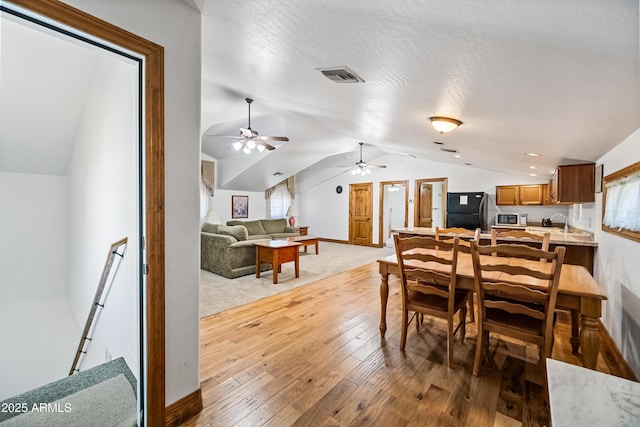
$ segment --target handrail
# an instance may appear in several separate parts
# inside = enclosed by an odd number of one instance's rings
[[[92,339],[92,332],[95,325],[94,320],[97,320],[98,308],[104,308],[104,304],[110,287],[120,262],[117,265],[113,275],[111,281],[107,284],[116,255],[120,257],[120,261],[124,258],[124,253],[128,239],[125,237],[111,244],[103,270],[85,326],[70,370],[68,375],[70,376],[78,372],[81,359],[87,351],[88,346]],[[117,252],[122,246],[122,253]]]

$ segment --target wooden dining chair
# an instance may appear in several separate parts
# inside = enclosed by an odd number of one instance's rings
[[[470,253],[471,249],[470,241],[474,241],[479,242],[481,229],[477,228],[474,230],[470,230],[456,227],[439,229],[441,228],[436,227],[435,232],[435,238],[438,240],[443,240],[447,241],[457,236],[460,240],[459,245],[459,251],[466,253]],[[469,313],[470,322],[475,322],[474,295],[474,291],[469,291],[468,299]]]
[[[504,230],[492,229],[491,236],[491,245],[496,246],[498,243],[498,239],[500,239],[502,243],[509,243],[508,240],[518,240],[518,241],[530,243],[536,247],[544,251],[548,251],[550,238],[550,233],[548,232],[541,235],[539,234],[535,234],[520,230]]]
[[[552,252],[517,244],[505,244],[482,246],[472,241],[472,254],[478,310],[477,323],[478,332],[473,374],[478,375],[484,354],[488,353],[490,331],[538,345],[540,352],[540,360],[544,367],[546,358],[551,356],[553,333],[553,317],[558,288],[559,279],[565,255],[565,247],[558,247]],[[491,255],[497,252],[497,257]]]
[[[455,333],[460,329],[461,343],[466,335],[465,319],[466,315],[467,291],[456,289],[456,273],[459,244],[458,238],[454,238],[452,242],[439,241],[431,237],[423,236],[404,236],[394,235],[395,245],[402,291],[402,328],[400,349],[404,351],[406,343],[408,326],[411,320],[415,317],[418,323],[417,316],[426,315],[447,319],[447,359],[449,368],[453,366],[453,342]],[[459,312],[459,325],[454,330],[454,315]],[[419,250],[422,248],[436,250],[428,254]],[[415,313],[409,321],[409,312]]]

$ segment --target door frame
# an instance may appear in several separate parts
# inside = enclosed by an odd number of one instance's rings
[[[143,59],[145,76],[144,87],[144,162],[141,166],[145,184],[144,189],[145,222],[144,227],[144,242],[146,253],[146,329],[141,325],[141,332],[146,340],[146,392],[143,398],[146,403],[144,410],[145,424],[151,426],[165,425],[165,276],[164,195],[164,52],[163,47],[61,2],[46,0],[10,0],[12,4],[67,26],[74,32],[84,33],[140,55]]]
[[[442,218],[443,224],[446,224],[446,198],[448,181],[448,177],[440,177],[442,178],[437,178],[419,179],[415,180],[414,195],[414,212],[413,221],[414,227],[418,227],[419,225],[417,220],[419,215],[419,209],[420,187],[421,183],[428,183],[441,182],[443,186],[442,197]]]
[[[386,185],[401,184],[405,186],[405,204],[404,227],[408,227],[408,213],[409,209],[408,205],[409,195],[409,180],[397,180],[395,181],[381,181],[379,188],[379,219],[378,242],[378,247],[383,247],[384,245],[382,238],[384,232],[383,228],[384,208],[384,203],[385,197],[384,186]]]

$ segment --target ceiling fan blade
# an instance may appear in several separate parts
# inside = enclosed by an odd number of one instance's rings
[[[273,146],[263,141],[264,140],[260,140],[256,143],[259,144],[263,146],[268,150],[274,150],[277,148]]]
[[[246,139],[246,137],[241,135],[240,136],[236,135],[213,135],[205,134],[205,136],[211,137],[222,138],[241,139]]]
[[[388,166],[384,165],[368,165],[364,167],[371,168],[385,168]]]
[[[250,128],[240,128],[240,132],[243,137],[252,138],[258,137],[258,133]]]
[[[259,136],[258,139],[265,141],[273,141],[288,142],[289,140],[290,139],[286,137],[272,136]]]

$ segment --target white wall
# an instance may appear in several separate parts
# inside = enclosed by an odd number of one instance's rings
[[[73,312],[79,326],[84,327],[94,298],[111,244],[126,237],[128,241],[125,254],[117,272],[103,310],[98,310],[99,315],[88,351],[80,368],[86,369],[109,360],[108,352],[114,357],[123,356],[131,370],[137,375],[139,346],[138,331],[139,248],[138,158],[137,115],[138,67],[129,61],[104,53],[99,60],[87,98],[67,172],[68,213],[67,218],[68,242],[66,250],[68,275],[67,290]]]
[[[201,20],[199,12],[177,0],[164,0],[125,2],[99,2],[92,0],[65,0],[71,5],[163,46],[165,63],[165,252],[166,274],[166,403],[170,404],[199,388],[199,312],[198,308],[199,264],[199,214],[200,104]]]
[[[595,277],[609,299],[604,304],[603,322],[606,328],[620,349],[626,361],[630,364],[636,375],[640,377],[640,262],[640,242],[635,241],[602,231],[602,193],[598,193],[594,204],[574,205],[570,211],[570,219],[578,224],[588,224],[588,218],[593,216],[593,230],[595,239],[598,243],[595,259]],[[596,162],[603,165],[605,176],[621,169],[640,160],[640,130],[638,130]]]
[[[387,165],[387,169],[377,169],[365,177],[355,176],[347,172],[316,185],[304,185],[307,189],[298,194],[296,198],[300,212],[299,223],[310,227],[310,234],[338,240],[348,240],[349,183],[373,182],[373,244],[378,243],[378,222],[379,181],[409,180],[409,226],[413,226],[414,207],[413,203],[415,183],[415,179],[439,178],[448,177],[448,192],[473,191],[487,192],[495,199],[495,185],[544,183],[545,179],[515,175],[479,169],[467,166],[459,166],[389,154],[375,159],[375,163]],[[520,211],[532,211],[534,207],[518,207]],[[341,194],[337,194],[335,189],[339,184],[344,189]]]
[[[0,275],[2,282],[0,289],[0,301],[42,299],[65,296],[66,267],[65,263],[66,237],[66,177],[60,176],[0,172],[0,250]]]

